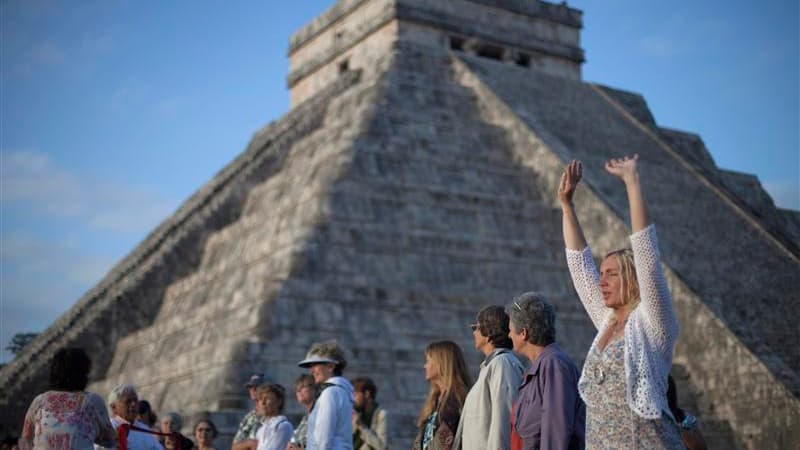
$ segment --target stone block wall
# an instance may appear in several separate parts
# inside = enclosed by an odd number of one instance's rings
[[[311,234],[297,273],[285,282],[275,300],[269,332],[250,344],[254,358],[282,383],[288,383],[301,372],[295,365],[313,340],[336,337],[349,351],[351,359],[346,376],[369,375],[377,381],[380,403],[390,410],[393,447],[407,447],[416,432],[415,420],[428,389],[422,371],[425,345],[437,339],[451,339],[462,345],[474,377],[482,357],[473,347],[469,325],[482,305],[508,303],[514,295],[530,290],[542,291],[559,309],[559,339],[580,363],[594,333],[574,296],[566,269],[560,234],[560,212],[549,203],[541,203],[541,189],[532,173],[517,164],[506,133],[482,119],[474,94],[455,82],[448,49],[423,37],[417,40],[403,39],[396,44],[392,64],[378,84],[381,88],[371,118],[353,144],[350,167],[327,191],[329,211]],[[401,23],[401,35],[425,33]],[[289,413],[299,414],[296,404]]]
[[[753,215],[753,200],[737,191],[743,183],[727,186],[698,138],[657,127],[641,95],[580,83],[579,13],[563,5],[505,0],[343,0],[293,37],[290,49],[293,111],[257,134],[246,151],[201,190],[1,374],[3,424],[16,429],[27,404],[40,389],[48,356],[62,345],[80,343],[101,356],[91,389],[105,395],[116,383],[133,382],[158,411],[176,410],[191,418],[210,415],[224,433],[216,444],[224,446],[250,404],[241,383],[255,371],[288,387],[302,371],[296,365],[312,342],[337,338],[348,351],[346,376],[370,375],[378,384],[380,402],[390,410],[392,447],[407,447],[416,432],[415,419],[427,391],[422,368],[426,344],[446,338],[460,343],[474,377],[483,356],[473,349],[469,324],[483,305],[508,303],[515,294],[535,289],[558,308],[558,340],[580,365],[596,332],[575,296],[566,266],[555,192],[563,165],[573,157],[585,161],[585,185],[575,203],[596,256],[628,244],[627,201],[620,183],[602,172],[602,161],[623,151],[641,153],[645,192],[659,230],[662,254],[683,330],[675,357],[679,388],[718,448],[784,448],[797,440],[800,392],[798,330],[791,319],[800,286],[796,231],[781,226],[797,222],[793,214],[773,223]],[[296,420],[302,411],[292,400],[287,413]],[[749,270],[741,272],[745,254]]]
[[[340,17],[301,43],[297,42],[289,49],[290,71],[287,80],[290,89],[291,105],[296,105],[313,95],[337,78],[342,71],[359,69],[365,72],[365,78],[374,77],[376,67],[370,63],[376,59],[391,52],[391,46],[397,37],[396,22],[393,22],[394,10],[392,2],[388,0],[371,0],[362,2],[354,2],[352,7],[343,11]]]
[[[624,190],[602,171],[602,160],[609,157],[608,148],[636,148],[642,157],[645,193],[661,238],[661,248],[683,330],[675,359],[687,372],[688,390],[702,396],[700,418],[712,431],[715,442],[725,442],[724,448],[784,448],[796,440],[798,410],[795,350],[779,343],[797,340],[797,328],[781,318],[790,313],[798,285],[797,262],[790,250],[753,222],[747,211],[736,210],[738,203],[725,201],[725,191],[709,189],[707,179],[698,179],[700,172],[686,169],[680,160],[660,143],[651,128],[606,111],[599,99],[568,80],[539,76],[524,76],[515,68],[464,56],[462,79],[478,93],[485,112],[514,135],[540,137],[542,145],[529,144],[536,153],[543,146],[565,160],[576,157],[585,161],[584,175],[593,197],[577,207],[589,241],[593,243],[604,230],[620,229],[598,220],[604,217],[627,217]],[[742,251],[749,255],[750,268],[756,259],[759,272],[751,285],[741,284],[736,270],[725,272],[724,263],[733,262]],[[536,165],[543,168],[556,186],[557,168],[542,166],[543,157],[536,157]],[[686,213],[702,201],[702,216]],[[598,254],[621,243],[604,244],[601,239]],[[724,230],[725,242],[714,242],[718,230]],[[753,410],[772,412],[757,418],[750,415]],[[770,308],[759,307],[754,298],[762,298]],[[648,157],[658,161],[649,166]],[[749,286],[756,290],[745,295]]]
[[[247,189],[241,215],[236,221],[212,233],[205,241],[202,262],[195,272],[168,285],[155,324],[128,336],[119,342],[106,378],[90,387],[103,395],[122,382],[135,383],[142,398],[150,399],[158,411],[178,411],[188,416],[211,412],[225,424],[235,424],[248,407],[247,394],[242,385],[251,372],[264,371],[251,360],[250,343],[269,333],[275,298],[279,296],[285,282],[296,271],[308,238],[307,234],[326,213],[324,191],[348,161],[341,156],[357,132],[360,113],[371,104],[353,90],[336,97],[361,77],[352,71],[341,79],[338,91],[314,102],[290,131],[292,137],[282,142],[276,139],[273,143],[284,154],[273,165],[264,168],[261,182]],[[234,431],[221,424],[223,439]],[[281,379],[286,386],[292,382]]]
[[[380,53],[386,53],[394,42],[405,37],[398,35],[398,22],[436,30],[429,43],[440,43],[446,48],[455,44],[450,42],[465,40],[475,53],[486,53],[516,61],[533,69],[561,76],[579,79],[583,53],[579,46],[579,32],[582,25],[580,11],[536,1],[535,6],[515,7],[507,2],[464,0],[441,2],[422,0],[349,0],[339,2],[293,36],[289,47],[290,71],[287,82],[290,88],[292,105],[296,105],[328,84],[345,66],[371,71],[370,60]]]

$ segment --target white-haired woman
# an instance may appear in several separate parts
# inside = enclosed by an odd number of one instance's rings
[[[168,412],[160,419],[160,431],[165,434],[169,434],[169,436],[164,436],[162,442],[166,450],[178,449],[178,442],[180,442],[180,450],[189,450],[194,447],[194,443],[188,438],[180,433],[180,431],[183,427],[183,418],[178,412]]]
[[[587,406],[586,449],[646,448],[651,449],[683,449],[678,427],[667,403],[667,381],[678,331],[678,323],[672,307],[672,300],[661,268],[655,229],[649,219],[641,188],[637,167],[638,155],[607,161],[604,169],[623,181],[627,192],[633,233],[630,238],[633,250],[619,250],[606,255],[598,272],[575,213],[572,200],[574,192],[582,176],[582,164],[576,160],[568,164],[562,175],[558,190],[563,216],[563,229],[568,265],[576,290],[598,333],[588,353],[579,383],[579,391]]]
[[[306,449],[311,450],[323,449],[328,450],[352,450],[353,446],[352,433],[352,416],[354,397],[352,384],[343,376],[343,371],[347,364],[343,350],[334,342],[314,343],[304,359],[297,364],[301,367],[308,368],[310,373],[321,390],[308,418],[307,439]],[[288,449],[300,449],[298,445],[290,443]]]
[[[542,449],[583,450],[585,446],[585,406],[577,391],[579,372],[574,362],[556,343],[556,315],[554,307],[534,292],[527,292],[516,297],[506,309],[510,317],[509,336],[513,343],[514,351],[526,357],[531,363],[519,388],[519,394],[514,404],[511,419],[512,436],[511,449]]]

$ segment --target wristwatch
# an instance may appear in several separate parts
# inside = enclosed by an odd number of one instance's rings
[[[695,416],[691,414],[685,412],[685,416],[683,420],[680,425],[680,427],[684,430],[690,430],[696,427],[697,423],[697,420]]]

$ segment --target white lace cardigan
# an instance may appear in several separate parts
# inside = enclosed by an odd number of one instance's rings
[[[660,263],[655,226],[651,225],[630,236],[641,300],[639,305],[631,312],[625,328],[624,343],[624,363],[626,378],[627,403],[636,414],[647,419],[659,419],[662,412],[671,417],[666,397],[667,387],[667,377],[671,368],[673,353],[679,328],[672,305],[672,301]],[[612,309],[605,307],[600,287],[600,276],[588,245],[581,251],[566,249],[567,261],[575,288],[594,325],[599,331],[592,344],[594,350],[604,329],[610,324]],[[584,367],[581,378],[588,377]]]

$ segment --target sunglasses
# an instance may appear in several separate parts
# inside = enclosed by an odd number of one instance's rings
[[[475,323],[469,325],[470,329],[474,332],[475,331],[479,328],[479,324]]]

